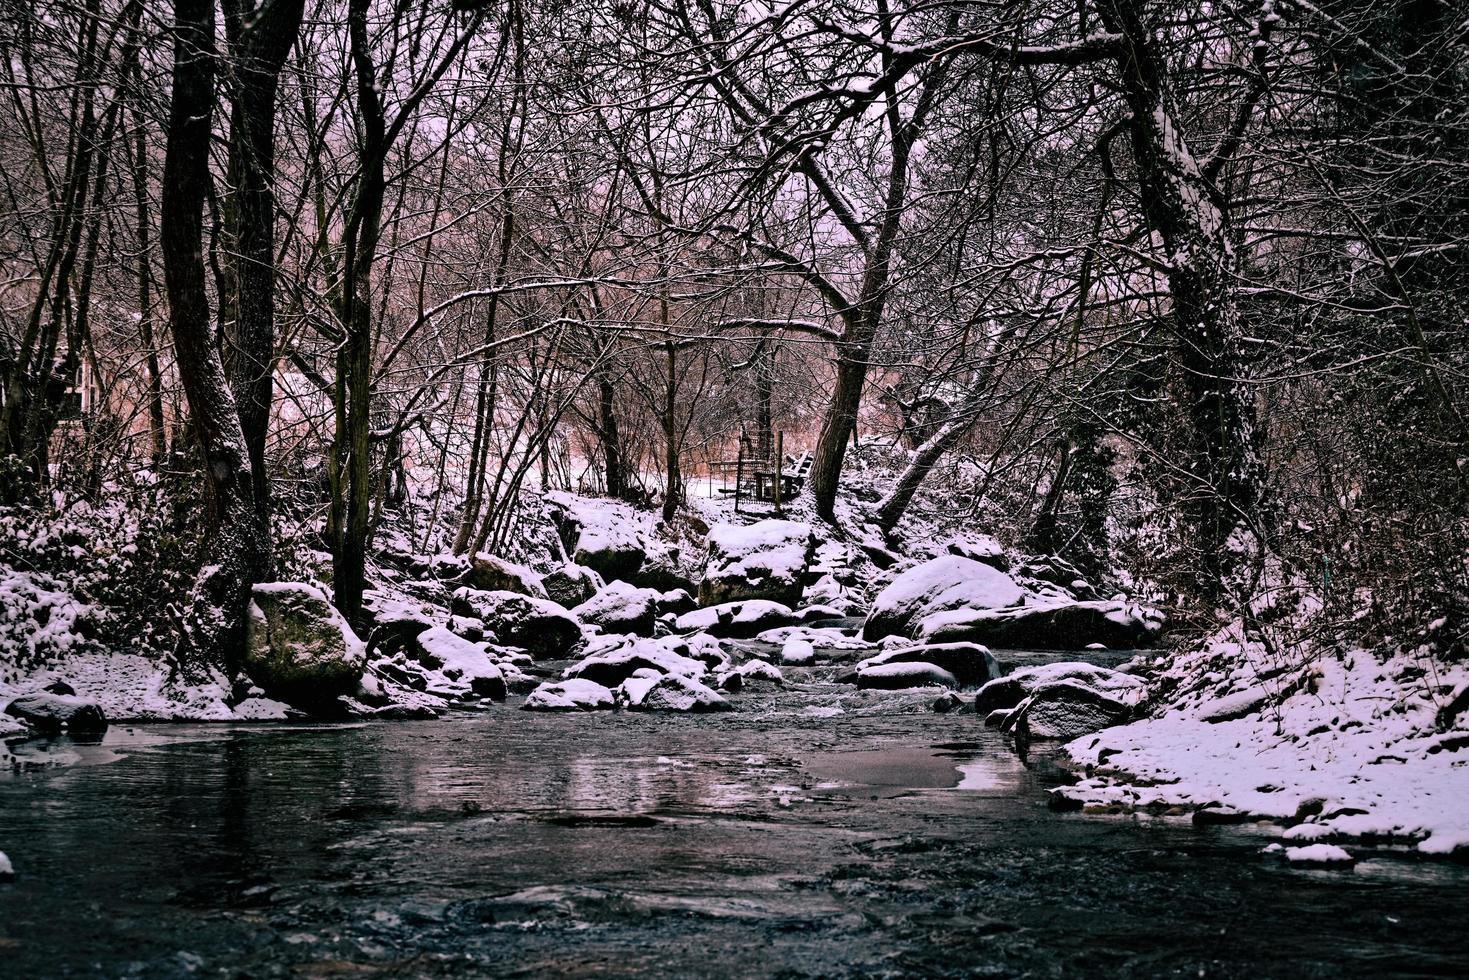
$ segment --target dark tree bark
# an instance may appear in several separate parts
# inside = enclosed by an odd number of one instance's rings
[[[1240,348],[1241,328],[1234,287],[1235,260],[1226,207],[1187,144],[1151,29],[1143,22],[1139,4],[1128,0],[1099,0],[1099,10],[1108,31],[1122,36],[1116,59],[1123,98],[1130,113],[1128,123],[1145,219],[1162,239],[1170,261],[1168,275],[1174,328],[1192,441],[1188,466],[1194,485],[1184,504],[1195,531],[1203,572],[1198,585],[1206,591],[1215,590],[1229,563],[1225,557],[1231,537],[1239,530],[1258,536],[1258,509],[1262,501],[1262,470],[1256,447],[1256,411]]]
[[[209,506],[209,525],[204,534],[206,562],[193,591],[184,623],[184,648],[198,658],[217,659],[232,667],[241,661],[250,589],[265,571],[270,543],[258,520],[249,460],[237,410],[214,340],[203,261],[203,210],[209,182],[209,148],[215,89],[214,0],[175,0],[174,61],[167,135],[160,233],[171,331],[176,348],[178,369],[204,466]]]
[[[615,403],[615,388],[605,370],[600,375],[598,383],[599,405],[599,428],[604,458],[605,488],[608,496],[620,500],[627,491],[622,461],[621,442]]]
[[[670,338],[665,343],[666,367],[667,374],[666,379],[664,409],[662,416],[665,450],[665,472],[666,482],[661,517],[664,523],[671,522],[682,499],[683,485],[680,462],[680,444],[677,425],[677,405],[678,387],[676,370],[677,366],[677,344]],[[667,303],[666,298],[663,302],[663,321],[667,324]]]
[[[264,455],[272,401],[275,334],[275,115],[279,75],[299,31],[305,0],[265,0],[257,7],[255,0],[222,0],[234,78],[228,175],[233,194],[225,210],[226,238],[232,249],[225,276],[233,294],[221,300],[233,311],[233,323],[226,323],[228,369],[251,465],[255,503],[263,521],[269,521],[269,487]]]

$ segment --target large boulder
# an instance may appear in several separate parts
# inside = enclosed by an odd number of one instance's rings
[[[462,587],[454,592],[452,598],[453,610],[456,614],[476,617],[482,621],[487,634],[497,643],[527,650],[537,659],[556,659],[572,655],[581,644],[583,639],[580,624],[566,609],[550,601],[503,591],[483,591]]]
[[[725,603],[696,610],[678,617],[674,627],[681,632],[702,632],[716,637],[739,638],[751,638],[764,631],[800,622],[801,616],[787,606],[770,600],[750,600]]]
[[[661,592],[676,590],[694,591],[698,588],[680,564],[681,549],[677,546],[669,544],[655,538],[643,537],[642,542],[645,552],[645,560],[638,570],[630,579],[631,583],[643,588],[649,588]]]
[[[871,689],[897,690],[929,686],[942,686],[948,688],[957,688],[960,684],[952,673],[932,663],[917,661],[878,664],[865,667],[857,672],[856,681],[858,688]]]
[[[805,585],[804,577],[814,554],[815,538],[810,525],[793,521],[766,519],[751,525],[718,524],[710,528],[708,539],[708,557],[703,580],[698,588],[701,606],[712,606],[740,600],[763,599],[793,607],[799,604]]]
[[[542,684],[529,695],[523,705],[523,710],[561,712],[603,710],[610,710],[616,706],[614,695],[610,689],[585,679],[572,679]]]
[[[5,714],[21,720],[35,730],[45,734],[58,734],[64,730],[71,734],[96,734],[105,732],[109,724],[102,708],[95,703],[73,695],[41,691],[21,695],[13,700],[4,708]]]
[[[1134,708],[1130,703],[1072,681],[1063,681],[1042,687],[1027,698],[1006,717],[1001,727],[1021,738],[1033,740],[1070,740],[1126,723],[1132,719]]]
[[[983,645],[968,643],[950,643],[917,646],[886,651],[857,663],[858,676],[854,679],[860,684],[860,672],[876,667],[907,663],[934,664],[955,679],[954,687],[977,688],[1000,676],[1002,669],[991,653]]]
[[[935,614],[956,610],[987,610],[1017,605],[1025,600],[1027,592],[1004,572],[978,561],[958,555],[946,555],[917,565],[899,574],[875,598],[864,626],[863,636],[871,642],[892,635],[917,637],[920,624]]]
[[[287,702],[321,702],[358,689],[366,660],[366,647],[321,590],[306,583],[271,583],[254,585],[247,623],[247,642],[243,665],[248,675],[268,693]]]
[[[630,581],[642,567],[646,558],[646,552],[633,524],[616,521],[583,525],[573,552],[573,562],[591,569],[608,581],[619,580]]]
[[[542,599],[550,598],[540,576],[529,568],[486,553],[478,553],[471,560],[463,582],[470,587],[482,591],[507,591]]]
[[[1132,649],[1146,647],[1157,640],[1163,623],[1152,611],[1120,601],[1053,601],[1042,604],[999,609],[967,608],[935,612],[923,618],[916,631],[918,637],[928,642],[977,642],[1000,648],[1022,649],[1079,650],[1098,643],[1113,649]]]
[[[571,612],[583,624],[599,626],[605,633],[620,633],[651,637],[660,611],[661,595],[655,590],[636,587],[621,581],[614,581],[585,602],[573,608]]]
[[[1145,689],[1145,684],[1140,678],[1111,669],[1081,662],[1056,662],[1022,669],[984,684],[976,694],[976,711],[983,716],[994,710],[1014,708],[1034,692],[1049,685],[1064,682],[1072,682],[1092,689],[1118,700],[1134,702],[1140,699]]]
[[[590,569],[572,563],[568,563],[542,577],[541,583],[550,600],[569,609],[591,598],[603,587],[604,583],[600,575]]]

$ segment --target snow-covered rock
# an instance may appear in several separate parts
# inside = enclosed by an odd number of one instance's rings
[[[570,493],[556,492],[545,495],[545,500],[567,550],[575,563],[591,569],[607,581],[618,580],[631,581],[645,561],[646,553],[635,512],[625,505],[608,499],[579,497]]]
[[[657,641],[641,640],[632,644],[588,656],[569,667],[563,675],[569,679],[577,678],[590,680],[610,688],[618,685],[641,670],[652,670],[660,674],[675,674],[695,679],[706,673],[706,666],[702,661],[676,653]]]
[[[815,649],[810,641],[803,639],[790,639],[783,644],[779,656],[782,663],[790,665],[806,665],[812,663],[815,658]]]
[[[467,685],[476,695],[502,701],[508,692],[504,673],[483,644],[473,643],[460,637],[443,627],[433,627],[416,636],[414,644],[419,660],[451,681]]]
[[[1326,843],[1318,843],[1306,846],[1286,848],[1284,852],[1285,860],[1294,866],[1341,866],[1354,864],[1355,859],[1349,852],[1338,846]]]
[[[1146,685],[1140,678],[1111,669],[1081,662],[1058,662],[1020,669],[984,684],[976,696],[976,711],[983,714],[993,710],[1013,708],[1035,691],[1050,684],[1068,681],[1099,691],[1119,700],[1135,703],[1143,695]]]
[[[578,605],[594,596],[605,584],[600,575],[588,568],[571,563],[567,563],[541,577],[541,584],[550,600],[569,609]]]
[[[2,851],[0,851],[0,882],[9,882],[14,880],[15,876],[14,868],[12,863],[8,856]]]
[[[571,613],[584,624],[597,626],[607,633],[624,633],[647,637],[652,637],[662,595],[652,589],[638,588],[622,581],[613,581],[589,600],[571,609]]]
[[[734,707],[717,692],[691,678],[677,674],[663,674],[655,679],[645,675],[630,679],[622,685],[626,707],[636,711],[664,711],[698,713],[731,711]]]
[[[936,665],[955,680],[954,687],[970,688],[982,686],[1001,673],[1000,666],[988,649],[981,645],[969,643],[951,643],[914,646],[884,651],[856,664],[856,676],[850,678],[860,684],[861,673],[872,668],[904,663],[918,663]]]
[[[482,591],[507,591],[543,599],[550,598],[540,576],[529,568],[486,553],[478,553],[470,560],[469,567],[464,583],[470,587]]]
[[[353,691],[358,686],[366,661],[366,647],[321,590],[306,583],[268,583],[254,586],[247,623],[247,639],[244,666],[250,677],[269,693],[289,702],[304,701],[316,702]]]
[[[719,524],[710,528],[708,536],[708,557],[703,579],[699,587],[699,601],[701,606],[712,606],[740,600],[765,599],[793,607],[799,604],[805,585],[804,576],[814,554],[815,540],[810,524],[793,521],[769,519],[750,525]]]
[[[697,601],[686,588],[675,588],[661,593],[658,598],[657,609],[659,615],[671,614],[675,616],[682,615],[697,608]]]
[[[864,625],[863,636],[871,642],[892,635],[918,636],[918,623],[936,614],[960,610],[971,612],[1014,606],[1024,601],[1028,593],[1005,573],[986,564],[957,555],[948,555],[924,562],[898,574],[875,598]]]
[[[726,690],[739,690],[747,682],[767,682],[780,686],[784,685],[784,679],[780,669],[764,660],[751,659],[734,668],[721,672],[718,676],[716,686]]]
[[[874,664],[857,671],[856,681],[858,688],[892,690],[931,686],[939,686],[956,689],[960,684],[952,673],[932,663],[917,661]]]
[[[1161,695],[1148,718],[1071,742],[1064,750],[1087,777],[1057,792],[1075,805],[1122,809],[1224,809],[1252,820],[1272,820],[1291,828],[1286,839],[1307,842],[1365,840],[1413,845],[1420,856],[1469,857],[1469,719],[1444,710],[1469,689],[1469,663],[1432,661],[1427,650],[1381,651],[1310,646],[1272,655],[1235,623],[1222,628],[1202,646],[1171,655],[1154,685]],[[1262,690],[1267,711],[1217,721],[1222,705],[1237,704]]]
[[[1013,732],[1019,737],[1034,740],[1069,740],[1126,723],[1133,714],[1133,705],[1073,681],[1058,681],[1039,688],[1010,712],[1001,726],[1003,730]]]
[[[104,732],[109,724],[101,707],[93,702],[71,695],[40,691],[24,694],[11,700],[4,710],[7,715],[20,719],[39,732],[53,734],[64,730],[72,734],[92,734]]]
[[[968,607],[927,612],[915,625],[914,635],[929,642],[973,641],[1008,649],[1076,650],[1099,642],[1112,649],[1131,649],[1147,647],[1156,641],[1163,624],[1154,611],[1121,601],[1083,601],[1049,600],[1038,604],[1007,608],[982,608]]]
[[[497,643],[527,650],[538,659],[553,659],[571,655],[582,643],[582,631],[579,623],[566,609],[550,601],[503,591],[484,592],[463,586],[452,594],[453,610],[460,615],[472,615],[483,621],[486,631]]]
[[[788,606],[774,601],[756,599],[725,603],[696,610],[676,618],[675,628],[681,632],[703,632],[717,637],[750,638],[768,630],[798,622],[801,617]]]
[[[989,565],[1003,572],[1008,572],[1010,568],[1010,561],[1004,549],[996,539],[988,535],[970,533],[955,536],[948,541],[946,549],[949,553]]]
[[[875,644],[835,628],[798,625],[763,631],[754,638],[758,641],[775,645],[782,645],[791,640],[801,640],[809,643],[815,648],[833,650],[867,650],[875,648]]]
[[[615,699],[612,691],[604,686],[585,679],[569,679],[540,685],[527,698],[522,708],[529,711],[580,711],[607,710],[615,707]]]

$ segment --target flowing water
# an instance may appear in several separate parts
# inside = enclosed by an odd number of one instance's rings
[[[737,695],[738,713],[717,716],[539,715],[504,707],[442,721],[320,726],[115,726],[101,743],[15,742],[0,776],[0,845],[16,863],[17,881],[0,885],[0,977],[85,976],[661,976],[1448,976],[1469,973],[1469,869],[1383,854],[1343,871],[1289,869],[1259,851],[1269,838],[1258,828],[1195,827],[1185,819],[1098,818],[1050,812],[1044,791],[1066,777],[1048,754],[1024,759],[974,715],[934,715],[925,697],[839,689],[823,668],[787,671],[787,689]]]

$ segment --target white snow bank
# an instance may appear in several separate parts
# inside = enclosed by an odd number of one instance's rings
[[[1218,722],[1204,720],[1219,715],[1218,670],[1211,685],[1191,693],[1161,717],[1111,729],[1073,741],[1065,748],[1074,761],[1088,768],[1088,779],[1058,792],[1085,805],[1129,809],[1216,808],[1293,823],[1292,839],[1388,840],[1414,842],[1421,854],[1453,854],[1469,847],[1469,720],[1460,715],[1448,730],[1439,730],[1439,710],[1469,677],[1469,666],[1433,664],[1424,656],[1398,655],[1384,662],[1359,649],[1338,660],[1328,654],[1286,671],[1277,663],[1251,675],[1266,694],[1249,716]]]

